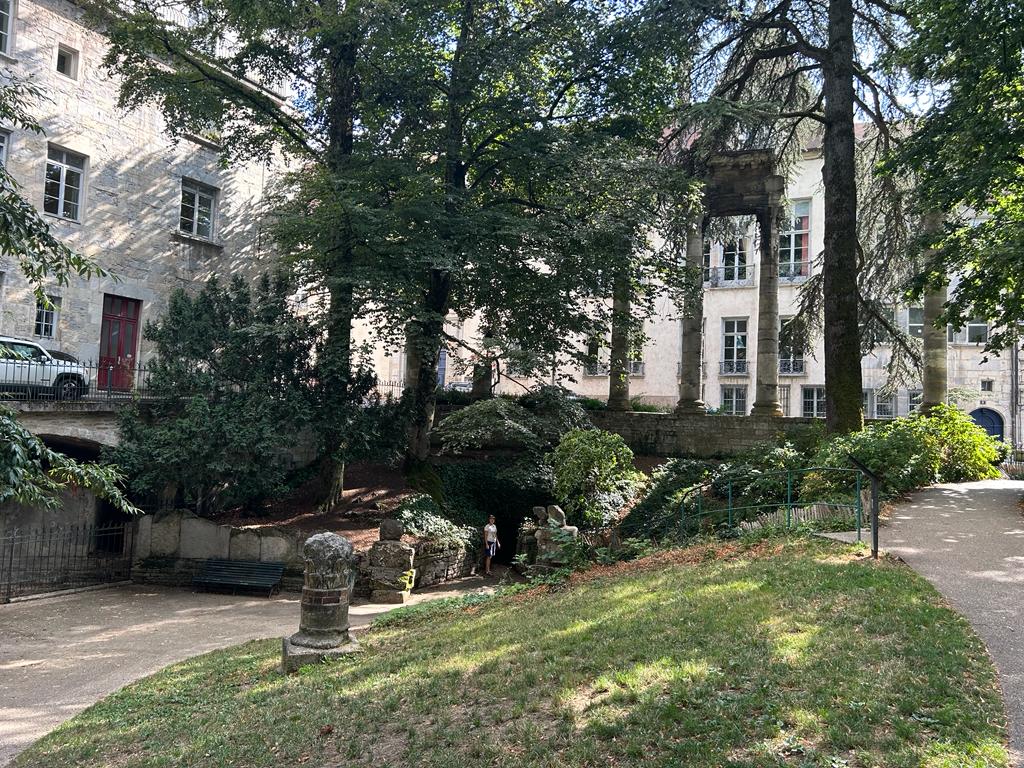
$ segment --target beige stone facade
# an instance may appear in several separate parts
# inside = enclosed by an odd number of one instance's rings
[[[165,131],[162,115],[152,107],[127,112],[117,107],[118,85],[100,68],[106,45],[103,36],[81,23],[81,10],[63,0],[14,0],[14,23],[8,53],[0,55],[0,68],[34,80],[49,98],[33,110],[46,135],[37,135],[4,126],[7,168],[22,187],[23,196],[44,211],[49,157],[61,152],[80,164],[82,181],[77,204],[44,213],[55,235],[111,273],[109,277],[72,280],[68,286],[49,285],[46,292],[60,302],[53,324],[38,323],[36,302],[30,288],[13,263],[0,255],[0,334],[39,340],[48,349],[71,353],[86,361],[98,359],[105,312],[115,307],[105,296],[132,300],[117,304],[118,311],[136,313],[134,359],[144,360],[148,351],[140,333],[146,321],[160,317],[173,288],[197,285],[210,274],[251,273],[269,258],[268,242],[261,230],[264,188],[269,179],[269,169],[260,163],[226,169],[219,166],[216,146],[201,139],[172,142]],[[207,237],[181,231],[183,181],[213,197],[213,229]]]

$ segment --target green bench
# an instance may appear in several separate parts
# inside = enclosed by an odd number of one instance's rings
[[[274,590],[280,588],[284,569],[284,563],[253,561],[237,561],[211,558],[205,561],[193,580],[193,586],[197,589],[210,589],[215,588],[223,590],[229,589],[234,593],[241,589],[267,591],[268,598],[273,595]]]

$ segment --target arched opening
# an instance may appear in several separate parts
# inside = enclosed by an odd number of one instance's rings
[[[1002,440],[1004,436],[1004,422],[1002,416],[995,411],[987,408],[980,408],[971,412],[971,417],[976,423],[987,431],[992,436],[998,439]]]

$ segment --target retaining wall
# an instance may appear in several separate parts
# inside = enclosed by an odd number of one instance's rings
[[[815,424],[821,424],[820,420],[805,418],[758,416],[735,416],[702,414],[684,415],[660,413],[603,411],[592,411],[588,413],[596,427],[621,435],[634,453],[643,455],[712,457],[734,455],[756,445],[800,432]]]

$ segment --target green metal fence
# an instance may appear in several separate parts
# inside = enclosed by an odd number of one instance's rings
[[[750,474],[734,478],[710,480],[693,487],[685,494],[680,504],[679,532],[681,537],[707,532],[746,530],[772,524],[790,529],[804,522],[847,519],[855,528],[860,542],[864,516],[863,492],[869,485],[862,470],[842,467],[810,467],[802,469]],[[824,494],[816,493],[808,497],[803,493],[804,481],[813,472],[819,487],[828,489]]]

